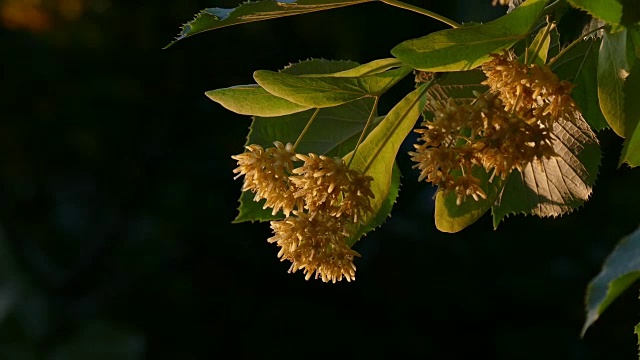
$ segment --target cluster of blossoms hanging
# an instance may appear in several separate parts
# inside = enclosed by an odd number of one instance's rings
[[[449,98],[445,101],[431,101],[426,108],[434,114],[433,119],[423,121],[422,128],[414,130],[421,135],[415,152],[410,152],[411,159],[417,163],[414,167],[420,170],[419,181],[425,180],[439,187],[445,194],[455,192],[458,206],[470,196],[476,201],[480,198],[487,199],[480,180],[472,174],[473,167],[481,167],[491,174],[490,183],[496,175],[504,179],[515,169],[521,170],[529,163],[556,155],[553,146],[554,137],[553,132],[554,123],[561,119],[574,123],[581,115],[574,101],[570,95],[573,85],[566,81],[560,81],[548,66],[526,65],[520,62],[512,52],[504,51],[501,55],[492,54],[492,59],[481,67],[487,78],[483,83],[490,88],[485,94],[475,93],[476,99],[470,100]]]
[[[238,166],[234,171],[238,177],[245,176],[242,191],[250,191],[255,194],[254,201],[265,200],[264,208],[271,208],[274,216],[281,210],[287,218],[270,223],[275,236],[268,239],[268,243],[276,243],[280,248],[278,255],[282,261],[287,260],[292,262],[289,272],[295,272],[299,269],[303,269],[307,280],[314,274],[325,282],[355,279],[354,256],[359,256],[346,242],[355,233],[358,227],[373,210],[370,201],[374,196],[370,188],[373,178],[347,166],[344,159],[312,154],[305,155],[296,153],[291,143],[283,144],[277,140],[274,147],[265,149],[258,145],[248,145],[244,153],[231,157],[237,161]],[[293,166],[302,163],[299,167]]]

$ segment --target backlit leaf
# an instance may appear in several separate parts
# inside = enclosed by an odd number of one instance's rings
[[[601,154],[597,139],[587,123],[582,119],[577,119],[575,124],[565,120],[559,120],[554,123],[553,134],[556,139],[553,143],[556,156],[550,158],[531,162],[521,172],[514,170],[507,179],[503,192],[492,209],[495,229],[507,215],[516,213],[531,214],[543,217],[556,217],[570,212],[585,202],[592,193],[592,187],[597,176]]]
[[[511,12],[489,23],[478,25],[467,26],[435,32],[420,38],[405,41],[393,48],[391,53],[406,64],[420,70],[437,72],[470,70],[489,60],[491,53],[500,53],[503,49],[508,48],[527,35],[539,18],[546,4],[547,0],[528,0]]]
[[[590,282],[587,289],[585,302],[587,315],[582,331],[583,336],[586,331],[599,317],[614,300],[630,286],[640,278],[640,228],[631,234],[621,239],[614,250],[610,254],[604,263],[603,267],[599,274]]]
[[[198,13],[194,19],[183,25],[182,30],[175,40],[166,46],[168,47],[176,42],[190,36],[211,30],[232,25],[270,19],[331,9],[368,2],[372,0],[310,0],[286,1],[263,0],[252,2],[246,2],[235,8],[207,8]]]
[[[608,123],[615,132],[620,136],[624,136],[625,132],[624,121],[624,102],[623,83],[629,71],[626,54],[626,30],[611,34],[604,34],[599,52],[597,74],[599,102],[602,112]]]

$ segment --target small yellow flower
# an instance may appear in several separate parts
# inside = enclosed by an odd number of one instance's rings
[[[271,208],[274,215],[281,210],[287,215],[295,208],[301,206],[301,202],[291,190],[289,175],[293,168],[293,161],[296,157],[291,143],[284,145],[280,142],[276,141],[273,148],[264,149],[260,146],[255,144],[246,146],[246,152],[231,157],[237,161],[238,167],[232,171],[237,174],[235,178],[245,176],[242,191],[250,191],[255,193],[254,201],[266,199],[264,208]]]

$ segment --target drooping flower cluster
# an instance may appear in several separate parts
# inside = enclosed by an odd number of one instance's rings
[[[475,93],[476,98],[472,100],[450,98],[445,101],[431,101],[427,107],[434,115],[432,120],[425,120],[416,132],[421,134],[415,152],[409,153],[420,172],[419,181],[425,180],[438,186],[443,193],[455,192],[459,205],[470,196],[475,200],[486,197],[479,179],[473,175],[474,168],[481,167],[491,174],[490,181],[496,176],[504,179],[515,169],[521,170],[529,163],[537,159],[548,158],[555,155],[553,147],[553,124],[560,119],[574,122],[580,115],[576,105],[570,94],[573,84],[561,80],[546,66],[521,64],[512,53],[506,51],[500,55],[494,55],[492,60],[483,65],[482,69],[488,79],[482,83],[490,87],[486,94]]]
[[[299,269],[303,269],[307,281],[315,272],[315,279],[319,278],[326,282],[336,282],[344,278],[348,281],[355,280],[354,256],[359,256],[346,242],[355,232],[357,228],[372,211],[371,200],[374,196],[371,187],[372,178],[354,169],[350,169],[342,158],[334,158],[313,154],[296,154],[291,143],[284,145],[279,142],[274,142],[275,147],[264,149],[258,145],[248,145],[244,153],[233,156],[239,166],[233,171],[244,178],[243,191],[253,191],[255,201],[265,199],[264,208],[271,208],[274,215],[281,210],[286,216],[285,220],[271,221],[271,227],[275,235],[268,239],[268,243],[275,243],[281,248],[278,257],[292,262],[289,272],[295,272]],[[303,164],[294,168],[295,162]]]

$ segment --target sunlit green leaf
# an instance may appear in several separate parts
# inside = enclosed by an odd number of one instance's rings
[[[632,99],[624,102],[625,128],[625,141],[621,154],[620,163],[626,163],[633,167],[640,165],[640,104],[637,102],[640,101],[640,61],[636,61],[632,71],[626,79],[623,88],[623,92],[625,99]]]
[[[556,139],[553,143],[557,156],[529,163],[522,172],[514,170],[507,179],[503,192],[492,209],[494,228],[509,214],[531,214],[543,217],[556,217],[570,212],[585,202],[591,194],[593,185],[597,176],[601,154],[597,139],[595,135],[583,119],[578,119],[575,124],[565,120],[559,120],[554,123],[553,134]]]
[[[467,26],[435,32],[420,38],[405,41],[393,48],[391,53],[408,65],[420,70],[429,71],[459,71],[472,69],[489,60],[491,53],[498,53],[514,44],[525,37],[530,31],[539,18],[547,0],[528,0],[511,12],[489,23],[478,25]]]
[[[264,116],[264,117],[285,115],[299,112],[310,109],[310,107],[297,104],[270,94],[258,85],[243,85],[220,89],[212,90],[205,93],[206,96],[228,109],[239,114],[246,115]]]
[[[388,198],[393,182],[392,174],[397,153],[404,139],[412,129],[420,115],[421,110],[418,104],[426,92],[427,84],[423,84],[417,89],[411,92],[392,108],[384,119],[366,138],[360,146],[355,154],[350,154],[345,157],[346,161],[351,161],[351,167],[361,171],[365,174],[373,177],[372,190],[375,196],[371,203],[375,214],[364,221],[368,224],[361,227],[357,235],[351,239],[350,244],[355,243],[363,233],[371,227],[369,223],[378,220],[378,215],[388,202]]]
[[[380,205],[379,209],[377,209],[372,217],[366,221],[366,223],[358,228],[356,234],[349,238],[346,242],[352,246],[363,236],[369,232],[382,225],[390,215],[393,207],[399,194],[401,179],[401,172],[396,162],[394,161],[389,189],[387,194]]]
[[[254,72],[254,78],[259,85],[272,94],[304,106],[317,107],[331,107],[366,97],[373,96],[378,96],[385,92],[412,71],[409,66],[384,72],[360,77],[337,77],[315,76],[297,76],[264,70]]]
[[[571,95],[580,109],[587,123],[596,131],[608,128],[609,126],[600,108],[598,97],[597,72],[598,54],[598,49],[602,40],[588,40],[582,41],[564,54],[552,67],[553,72],[562,80],[566,80],[572,82],[575,86],[572,91]]]
[[[605,261],[602,269],[598,275],[590,282],[586,292],[586,309],[587,315],[582,331],[582,336],[586,331],[599,317],[614,300],[638,279],[640,278],[640,228],[631,234],[621,239],[621,240]]]
[[[270,0],[253,1],[246,2],[235,8],[207,8],[198,13],[194,19],[183,25],[182,30],[175,40],[168,45],[167,48],[178,41],[190,36],[210,30],[238,24],[258,21],[331,9],[368,2],[372,0],[300,0],[296,1],[286,0],[278,1]]]
[[[603,20],[610,24],[619,24],[622,17],[622,5],[616,0],[569,0],[570,3],[576,7],[587,12],[593,16]]]
[[[623,86],[624,80],[629,72],[629,67],[626,56],[626,30],[611,34],[604,34],[599,53],[597,74],[599,102],[602,112],[611,128],[620,136],[624,136],[625,132],[624,123],[624,99]]]

